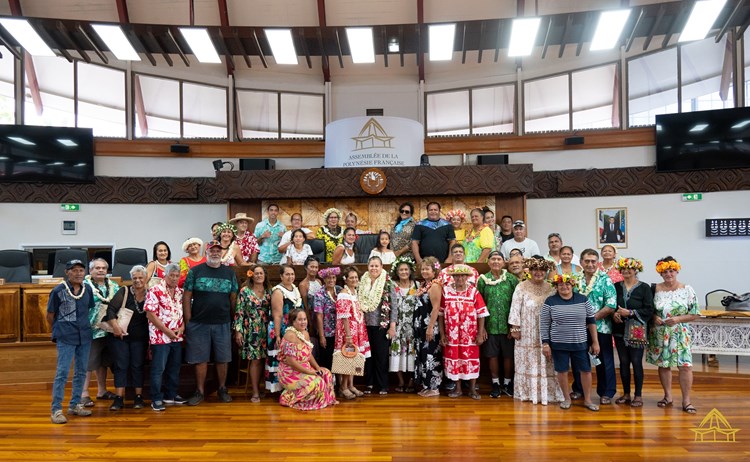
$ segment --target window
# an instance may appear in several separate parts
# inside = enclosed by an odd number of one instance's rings
[[[427,94],[427,99],[426,108],[427,136],[454,135],[470,134],[469,90],[460,90],[462,91],[431,93]]]
[[[78,127],[92,128],[94,136],[124,138],[126,134],[125,91],[125,72],[110,68],[78,62],[77,67]]]
[[[324,96],[317,94],[287,93],[253,90],[237,90],[238,130],[243,138],[266,139],[324,139]]]
[[[681,95],[682,99],[681,112],[687,112],[727,108],[734,107],[732,76],[732,43],[730,39],[727,50],[727,37],[716,44],[714,38],[693,42],[680,47],[681,57]],[[722,83],[725,92],[722,98]],[[723,75],[725,64],[727,74]]]
[[[617,74],[617,65],[613,63],[603,66],[572,73],[572,106],[573,129],[586,129],[619,127],[619,105],[613,104],[619,97],[619,83],[616,78]]]
[[[0,52],[2,56],[0,59],[0,124],[15,124],[16,120],[15,107],[15,65],[16,59],[4,46],[0,46]]]
[[[281,93],[281,138],[294,138],[323,139],[324,125],[323,120],[324,116],[323,95],[318,95]]]
[[[480,88],[475,88],[471,90],[472,111],[472,134],[505,134],[514,132],[515,89],[515,85],[510,84],[500,86]]]
[[[227,138],[227,92],[225,88],[182,82],[182,98],[183,138]]]
[[[237,130],[241,135],[241,139],[273,139],[278,138],[279,134],[278,113],[278,93],[274,92],[251,91],[245,90],[237,90],[237,107],[238,115]]]
[[[525,132],[536,132],[560,130],[570,130],[569,115],[570,111],[569,90],[569,75],[565,74],[548,78],[524,82],[524,100]]]
[[[53,57],[32,57],[26,61],[25,95],[24,104],[24,123],[30,125],[75,127],[74,95],[74,77],[73,64],[63,58]],[[37,85],[31,82],[35,76]]]
[[[136,122],[135,133],[136,137],[161,138],[180,138],[180,93],[178,81],[139,75],[134,75],[134,98],[135,118]],[[145,114],[141,114],[139,108],[142,104]]]
[[[659,52],[636,58],[628,61],[628,81],[629,127],[653,125],[657,114],[678,113],[677,88],[678,83],[677,70],[677,49],[673,48]]]

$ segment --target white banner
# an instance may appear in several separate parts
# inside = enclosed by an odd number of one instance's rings
[[[388,167],[419,166],[421,156],[424,152],[424,130],[422,124],[410,119],[395,117],[355,117],[336,121],[326,125],[325,158],[325,168],[346,167],[350,168],[369,167]]]

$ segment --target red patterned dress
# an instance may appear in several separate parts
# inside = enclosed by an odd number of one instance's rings
[[[478,332],[478,319],[489,316],[484,300],[475,287],[470,286],[465,290],[460,292],[449,286],[443,288],[443,296],[439,315],[444,317],[446,339],[447,343],[443,352],[446,377],[452,380],[468,380],[478,378],[480,369],[479,346],[475,343]]]
[[[245,262],[249,262],[253,253],[259,254],[260,248],[256,238],[253,234],[249,232],[245,232],[242,238],[236,237],[235,241],[241,251],[242,257]]]
[[[360,308],[357,296],[349,293],[342,290],[338,296],[336,304],[336,311],[337,315],[336,326],[335,349],[339,350],[344,346],[346,334],[343,323],[344,318],[349,320],[350,333],[352,337],[352,342],[366,358],[371,356],[369,340],[364,319],[364,315]]]

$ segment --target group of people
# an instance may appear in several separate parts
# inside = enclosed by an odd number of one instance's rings
[[[671,367],[679,367],[683,411],[695,413],[690,397],[692,374],[688,323],[698,315],[694,289],[676,280],[681,266],[671,257],[660,259],[656,267],[664,282],[650,286],[638,280],[642,262],[617,257],[615,248],[606,244],[601,253],[587,248],[578,257],[556,232],[548,236],[549,253],[542,257],[537,244],[525,236],[525,222],[505,216],[496,230],[486,220],[495,220],[491,210],[471,210],[472,231],[457,234],[457,210],[440,217],[440,203],[430,202],[425,220],[415,221],[411,203],[400,204],[398,219],[391,233],[383,231],[362,275],[352,265],[351,251],[357,240],[356,228],[338,229],[339,210],[326,210],[326,224],[314,234],[324,240],[332,265],[323,268],[314,256],[297,252],[299,243],[313,236],[298,214],[292,215],[293,229],[288,231],[276,218],[279,208],[272,204],[252,235],[247,230],[253,220],[241,214],[213,227],[214,237],[205,247],[199,238],[189,238],[182,246],[187,255],[174,265],[167,243],[156,243],[151,264],[131,269],[132,285],[120,287],[108,278],[105,260],[92,260],[87,277],[82,261],[67,262],[65,281],[52,290],[47,315],[58,352],[51,418],[56,424],[68,421],[62,410],[63,390],[73,357],[76,365],[68,415],[90,415],[94,402],[88,395],[88,376],[97,373],[98,399],[112,400],[111,411],[121,410],[129,374],[135,393],[134,408],[146,406],[142,394],[146,350],[151,348],[151,408],[162,412],[168,404],[199,405],[205,398],[205,381],[210,358],[216,363],[219,402],[232,402],[226,387],[227,366],[232,358],[232,340],[248,366],[253,403],[261,401],[261,377],[266,393],[277,394],[282,405],[303,410],[319,409],[362,396],[375,393],[385,395],[390,391],[389,372],[399,377],[395,392],[415,392],[424,397],[439,396],[443,387],[450,397],[481,399],[476,386],[482,357],[487,358],[492,382],[489,396],[496,399],[503,394],[534,403],[559,403],[564,410],[581,397],[586,408],[594,411],[608,403],[642,406],[643,358],[657,366],[664,391],[659,407],[672,406]],[[355,388],[353,376],[331,374],[335,350],[354,349],[365,357],[364,389]],[[177,394],[183,349],[188,364],[195,365],[196,391],[186,400]],[[290,258],[279,266],[280,283],[270,288],[267,265],[282,252]],[[619,356],[623,393],[617,398],[613,342]],[[239,288],[234,265],[249,266],[246,283]],[[110,364],[114,370],[115,393],[106,390],[106,370]],[[305,278],[297,283],[293,266],[304,256]],[[591,397],[591,369],[596,368],[598,404]],[[482,275],[466,263],[487,262],[490,271]],[[133,312],[123,327],[122,310]],[[570,365],[574,376],[572,387],[567,384]],[[635,387],[631,396],[631,368]]]

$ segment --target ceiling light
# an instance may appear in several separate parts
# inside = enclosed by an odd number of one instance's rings
[[[735,129],[739,129],[744,127],[750,124],[750,119],[749,119],[737,123],[730,128]]]
[[[590,48],[591,51],[604,50],[608,50],[615,47],[619,39],[623,29],[630,15],[630,9],[619,10],[603,11],[600,15],[597,27]]]
[[[443,24],[439,25],[429,25],[429,57],[430,61],[451,60],[453,55],[454,47],[455,24]]]
[[[265,33],[273,54],[275,60],[277,64],[298,64],[297,55],[294,45],[290,29],[265,29]]]
[[[187,42],[192,52],[201,63],[222,63],[206,28],[179,28],[180,31],[183,37]]]
[[[683,42],[695,40],[701,40],[705,38],[725,4],[727,0],[702,0],[695,3],[687,22],[681,33],[678,41]]]
[[[70,139],[65,138],[63,139],[57,139],[57,142],[67,147],[73,147],[78,146],[78,144],[72,140]]]
[[[700,132],[704,130],[708,127],[709,124],[703,123],[698,123],[689,130],[689,132]]]
[[[87,166],[87,163],[77,163],[79,164],[75,164],[74,167],[83,167]]]
[[[37,144],[33,142],[26,139],[22,137],[16,136],[8,136],[8,139],[24,145],[35,145]]]
[[[0,23],[26,51],[34,56],[46,56],[55,57],[55,54],[39,35],[27,20],[23,19],[5,18],[0,18]]]
[[[346,31],[351,55],[353,63],[374,63],[375,59],[374,46],[372,32],[372,28],[367,27],[365,28],[346,28]]]
[[[527,56],[531,54],[535,43],[537,33],[541,22],[541,18],[525,18],[523,19],[515,19],[512,24],[511,36],[508,53],[508,57],[521,56]]]
[[[102,24],[92,24],[92,28],[115,56],[117,59],[125,61],[140,61],[140,57],[126,37],[120,26],[116,25]]]

